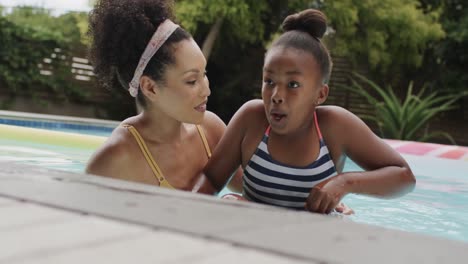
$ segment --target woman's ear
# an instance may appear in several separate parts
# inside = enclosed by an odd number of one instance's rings
[[[319,105],[323,103],[327,99],[329,92],[329,88],[327,84],[323,84],[319,91],[319,95],[316,102],[316,105]]]
[[[148,100],[152,101],[156,100],[157,92],[158,94],[158,88],[159,88],[156,82],[149,77],[147,76],[142,76],[140,79],[140,89],[141,91],[145,96]]]

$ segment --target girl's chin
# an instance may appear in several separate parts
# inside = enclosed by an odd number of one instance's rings
[[[270,117],[269,120],[270,125],[272,129],[280,131],[284,130],[287,126],[287,119],[284,117],[280,119],[277,119]]]

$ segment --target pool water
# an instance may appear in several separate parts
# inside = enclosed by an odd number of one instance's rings
[[[76,172],[83,172],[86,164],[91,155],[93,154],[94,150],[84,149],[74,149],[65,147],[28,142],[24,142],[12,140],[6,140],[0,139],[0,160],[7,161],[16,162],[29,165],[36,165],[48,168]]]
[[[436,163],[440,162],[446,169],[457,161],[433,160],[425,160],[421,157],[405,156],[416,176],[417,184],[414,191],[400,198],[394,199],[380,199],[357,195],[348,195],[343,200],[346,204],[355,210],[356,214],[349,217],[353,221],[359,222],[408,231],[416,232],[468,242],[468,162],[457,162],[462,166],[464,171],[453,173],[447,171],[443,174],[435,174],[431,172],[440,171],[441,164]],[[361,170],[357,165],[351,162],[346,162],[345,171],[352,171]],[[426,166],[425,170],[418,170],[417,166]]]
[[[439,161],[442,159],[427,160],[427,158],[411,156],[404,156],[412,167],[417,179],[417,186],[413,192],[401,198],[386,200],[357,195],[349,195],[344,198],[344,202],[355,211],[355,215],[344,217],[347,220],[401,230],[421,233],[468,242],[468,162],[458,161]],[[36,165],[49,168],[75,172],[83,172],[88,159],[92,154],[94,150],[78,149],[55,146],[29,143],[0,139],[0,160],[18,162],[23,164]],[[362,170],[351,161],[347,161],[344,171],[351,171]],[[445,168],[451,168],[450,172]],[[221,193],[225,193],[229,190],[225,190]]]

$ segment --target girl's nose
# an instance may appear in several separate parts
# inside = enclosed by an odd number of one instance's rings
[[[282,93],[279,90],[281,89],[276,88],[272,96],[272,102],[276,104],[284,103],[282,102],[284,101]]]

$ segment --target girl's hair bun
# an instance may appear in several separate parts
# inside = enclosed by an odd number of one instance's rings
[[[321,11],[314,9],[308,9],[298,13],[287,16],[283,22],[281,27],[284,32],[295,30],[303,31],[318,39],[322,38],[326,31],[327,27],[327,19],[325,15]]]

